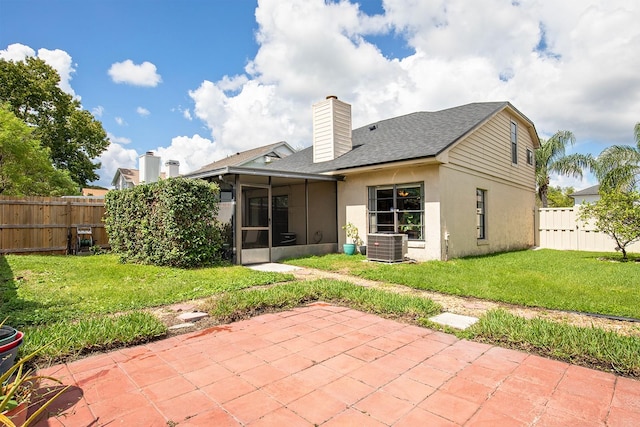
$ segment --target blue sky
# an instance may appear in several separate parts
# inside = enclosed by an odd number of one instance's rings
[[[543,138],[562,128],[573,131],[578,141],[573,151],[597,153],[612,143],[632,143],[634,124],[640,120],[640,7],[636,0],[581,0],[522,2],[507,0],[366,0],[356,3],[315,0],[221,0],[91,1],[69,0],[0,0],[0,58],[19,60],[28,55],[39,56],[60,71],[63,89],[79,98],[84,108],[95,113],[113,142],[103,155],[100,184],[108,186],[117,167],[137,167],[137,157],[150,149],[166,160],[177,159],[184,173],[241,150],[286,139],[294,148],[310,145],[311,105],[331,93],[352,104],[355,126],[415,111],[442,109],[470,102],[508,100],[532,120]],[[580,188],[594,183],[591,176],[581,181],[558,176],[552,183]]]

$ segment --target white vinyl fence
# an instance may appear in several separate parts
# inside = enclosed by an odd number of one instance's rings
[[[540,208],[536,219],[538,234],[537,247],[562,250],[573,250],[607,252],[614,252],[617,246],[614,240],[610,237],[594,230],[594,226],[588,223],[586,224],[577,218],[580,206],[561,208]],[[640,241],[627,247],[627,252],[640,253]]]

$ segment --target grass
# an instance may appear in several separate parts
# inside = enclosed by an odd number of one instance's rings
[[[166,326],[156,317],[148,313],[138,311],[115,316],[107,316],[93,317],[72,322],[58,322],[45,325],[22,328],[26,338],[21,353],[28,354],[43,346],[38,355],[40,359],[47,359],[51,362],[57,362],[74,359],[78,356],[96,351],[104,351],[120,347],[146,342],[154,338],[164,336],[167,331]]]
[[[25,331],[25,339],[19,354],[28,354],[45,343],[51,343],[39,354],[39,358],[54,361],[66,360],[91,351],[105,350],[145,342],[166,334],[166,327],[158,318],[141,311],[142,309],[210,296],[223,292],[293,279],[291,275],[260,272],[237,266],[226,266],[188,270],[144,265],[121,264],[115,255],[83,257],[29,255],[25,256],[0,256],[0,313],[8,318],[6,323]]]
[[[334,255],[287,260],[290,264],[346,273],[372,280],[400,284],[418,289],[431,290],[454,295],[469,296],[521,305],[640,318],[640,263],[629,262],[625,263],[602,261],[601,257],[612,256],[610,254],[570,251],[545,250],[523,251],[451,260],[446,262],[434,261],[415,264],[387,264],[363,262],[364,256]]]
[[[640,377],[640,337],[624,336],[597,328],[578,327],[541,319],[525,319],[500,309],[489,311],[471,328],[464,334],[473,339],[494,344],[536,353],[575,364],[592,367],[622,375]]]
[[[163,305],[210,296],[217,293],[259,285],[263,285],[293,279],[291,275],[260,272],[237,266],[233,266],[193,269],[182,269],[120,263],[116,255],[104,255],[85,257],[41,256],[0,256],[0,291],[2,295],[0,312],[9,317],[8,324],[19,327],[79,319],[87,315],[103,315]]]
[[[268,311],[289,309],[313,301],[322,301],[346,305],[355,309],[385,316],[395,316],[416,321],[423,318],[427,318],[441,312],[441,307],[429,299],[366,288],[346,282],[322,279],[308,282],[296,282],[278,285],[271,287],[228,292],[210,300],[204,307],[210,315],[222,322],[231,322]]]

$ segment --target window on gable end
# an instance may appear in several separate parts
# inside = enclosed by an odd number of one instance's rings
[[[511,124],[511,130],[510,134],[511,144],[511,151],[512,163],[517,165],[518,161],[518,140],[517,142],[518,130],[517,125],[516,123],[512,121]]]

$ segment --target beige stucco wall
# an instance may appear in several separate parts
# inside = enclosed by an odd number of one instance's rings
[[[448,251],[447,257],[451,258],[528,248],[534,245],[535,227],[535,197],[532,191],[523,187],[509,184],[488,176],[470,174],[465,171],[452,168],[444,165],[440,171],[442,190],[442,224],[444,232],[449,232]],[[486,240],[477,240],[476,213],[476,189],[486,190]]]
[[[442,215],[443,229],[449,233],[448,258],[527,248],[535,244],[535,166],[527,164],[527,149],[534,151],[534,143],[526,123],[522,121],[515,115],[503,110],[464,140],[455,145],[448,154],[447,162],[441,166],[440,180],[442,187]],[[477,241],[476,214],[476,189],[486,190],[486,224],[487,240]],[[510,124],[513,119],[518,125],[518,164],[512,164],[511,157]]]
[[[414,183],[423,183],[425,195],[425,242],[409,242],[409,257],[418,260],[424,260],[441,259],[441,234],[440,197],[438,173],[438,165],[416,165],[410,166],[388,168],[346,175],[346,181],[338,183],[338,212],[339,238],[339,250],[342,251],[342,244],[346,242],[346,233],[341,227],[348,222],[352,222],[358,228],[360,236],[365,243],[368,232],[368,218],[367,214],[368,192],[368,186]]]
[[[310,182],[308,185],[309,195],[309,199],[308,203],[309,207],[309,229],[308,244],[315,244],[336,243],[338,240],[338,228],[336,216],[336,182]]]

